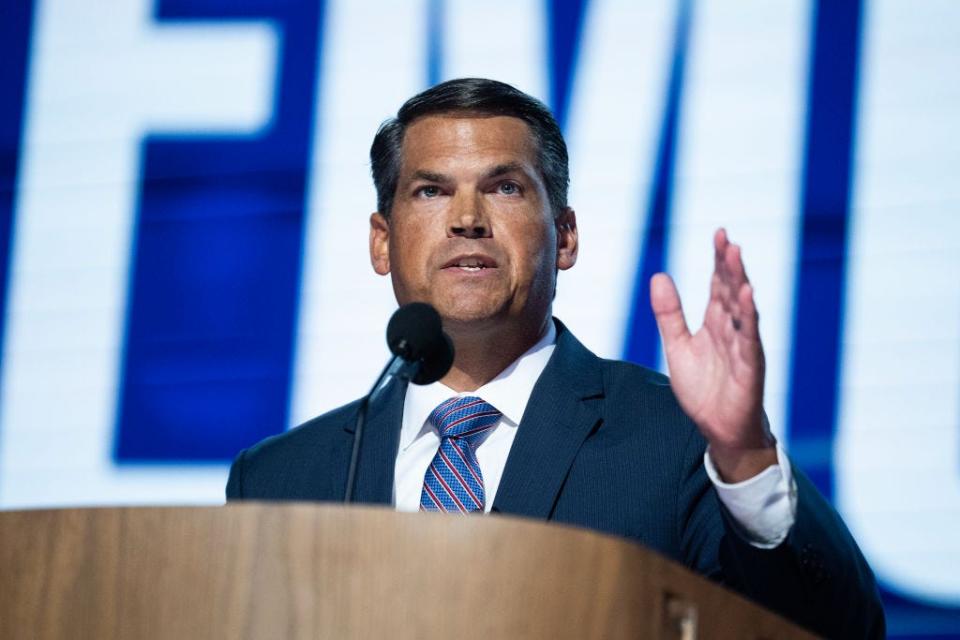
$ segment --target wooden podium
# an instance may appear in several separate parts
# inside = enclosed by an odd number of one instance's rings
[[[203,508],[114,508],[0,512],[0,638],[177,638],[709,638],[810,638],[810,634],[740,597],[633,543],[584,530],[505,517],[396,513],[389,509],[301,504],[246,504]]]

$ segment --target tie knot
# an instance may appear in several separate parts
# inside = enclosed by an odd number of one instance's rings
[[[465,438],[470,442],[495,426],[502,414],[490,404],[477,397],[466,396],[452,398],[438,405],[430,415],[430,419],[437,428],[442,438]]]

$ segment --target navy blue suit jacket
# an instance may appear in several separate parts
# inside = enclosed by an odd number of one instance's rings
[[[702,464],[706,444],[696,427],[679,408],[666,377],[637,365],[597,358],[558,322],[557,347],[532,393],[508,457],[492,511],[572,524],[631,538],[734,589],[810,629],[830,637],[882,637],[885,623],[872,572],[837,514],[799,470],[794,469],[799,492],[797,520],[787,539],[773,551],[754,548],[741,538],[710,483]],[[354,402],[242,451],[233,463],[227,487],[227,499],[339,501],[344,492],[358,402]],[[369,411],[355,490],[357,502],[391,505],[405,386],[395,383]]]

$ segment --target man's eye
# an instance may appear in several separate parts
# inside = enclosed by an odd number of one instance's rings
[[[499,190],[501,194],[508,195],[517,195],[521,193],[521,189],[519,185],[513,182],[504,182],[499,184]]]
[[[427,185],[429,186],[424,186],[417,189],[417,195],[428,198],[432,198],[436,197],[440,195],[440,190],[438,186]]]

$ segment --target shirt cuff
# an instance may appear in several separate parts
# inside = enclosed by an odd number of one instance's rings
[[[748,480],[731,484],[722,481],[709,455],[709,448],[704,454],[704,464],[707,474],[715,488],[722,504],[726,507],[739,529],[738,533],[755,548],[768,549],[776,547],[786,538],[796,519],[797,503],[797,489],[788,456],[778,443],[776,449],[778,464],[771,466]]]

